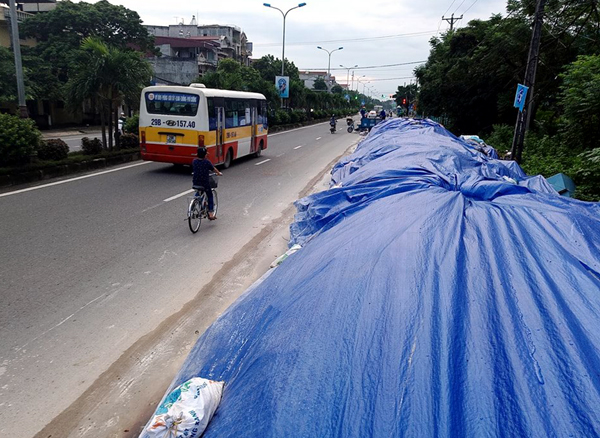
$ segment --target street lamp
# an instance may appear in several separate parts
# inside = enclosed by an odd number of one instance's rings
[[[281,9],[275,7],[268,3],[263,3],[264,6],[267,7],[278,10],[282,15],[283,17],[283,32],[282,53],[282,61],[281,76],[284,76],[284,72],[285,40],[285,26],[287,14],[292,10],[305,6],[306,4],[307,3],[303,2],[294,7],[291,8],[284,13]]]
[[[351,67],[349,68],[342,65],[339,66],[347,70],[347,79],[346,83],[347,89],[348,90],[350,89],[348,84],[349,78],[349,71],[354,68],[356,68],[359,66],[357,65],[353,66],[355,67]]]
[[[328,79],[331,85],[330,65],[331,61],[331,54],[335,52],[343,49],[343,47],[340,47],[331,51],[329,51],[325,49],[320,46],[316,46],[318,47],[316,48],[327,52],[328,54],[329,59],[328,64]]]
[[[356,93],[357,92],[358,94],[359,90],[359,86],[361,79],[366,77],[366,75],[362,75],[361,77],[356,79],[357,83]]]

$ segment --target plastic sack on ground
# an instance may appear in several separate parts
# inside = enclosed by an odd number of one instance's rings
[[[224,383],[200,378],[192,378],[175,389],[165,398],[157,410],[154,417],[141,435],[149,438],[199,438],[206,428],[220,402]]]
[[[199,339],[173,382],[175,386],[196,375],[227,381],[227,391],[203,438],[258,437],[593,437],[600,433],[600,206],[561,197],[539,177],[528,177],[516,168],[482,155],[434,122],[395,119],[378,124],[352,155],[343,158],[333,170],[334,188],[299,201],[291,244],[304,242],[302,248],[234,303]]]

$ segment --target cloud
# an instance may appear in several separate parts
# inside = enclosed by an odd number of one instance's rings
[[[329,49],[344,46],[343,50],[335,52],[331,58],[331,68],[339,68],[340,64],[347,66],[375,66],[425,60],[429,53],[429,40],[438,30],[445,31],[449,24],[441,20],[442,14],[465,17],[454,26],[464,26],[472,19],[487,19],[494,13],[505,14],[506,0],[423,0],[419,1],[395,0],[306,0],[307,6],[289,12],[286,21],[286,57],[295,63],[300,69],[317,68],[327,70],[328,58],[326,52],[316,49],[317,44]],[[247,0],[238,0],[190,2],[167,2],[159,0],[115,0],[110,3],[119,4],[138,12],[145,24],[160,25],[176,24],[177,20],[183,19],[187,24],[195,14],[200,24],[231,24],[241,27],[254,45],[254,58],[269,54],[281,58],[282,16],[278,11],[263,6],[263,1]],[[366,75],[377,95],[393,94],[396,88],[409,80],[381,80],[388,78],[411,76],[413,70],[409,65],[390,68],[356,70],[356,76]],[[271,4],[285,11],[299,3],[288,0],[273,0]],[[346,82],[346,70],[332,70],[340,82]],[[392,38],[371,39],[389,35],[405,35]]]

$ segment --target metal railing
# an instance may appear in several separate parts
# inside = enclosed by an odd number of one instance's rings
[[[20,22],[24,21],[24,20],[33,16],[33,14],[32,14],[16,10],[17,16],[17,21]],[[4,12],[4,18],[8,21],[10,21],[10,9],[8,8],[2,8]]]

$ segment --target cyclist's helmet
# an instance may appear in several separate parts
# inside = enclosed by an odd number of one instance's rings
[[[198,147],[197,152],[197,156],[202,159],[206,157],[207,153],[207,149],[204,147]]]

